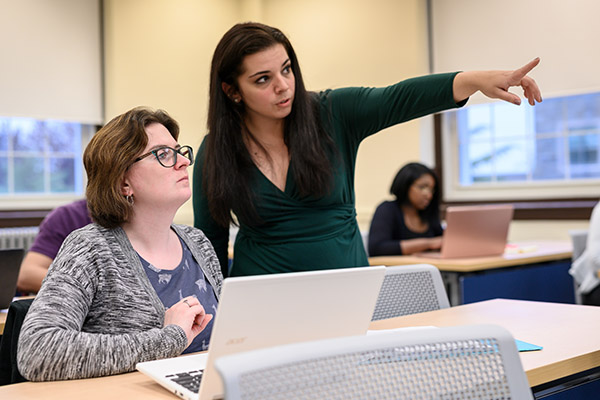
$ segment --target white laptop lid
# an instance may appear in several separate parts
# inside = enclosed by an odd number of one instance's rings
[[[385,273],[385,267],[381,266],[366,267],[227,278],[224,282],[212,333],[207,360],[198,398],[202,400],[222,397],[223,390],[221,380],[213,365],[214,360],[223,355],[283,344],[344,336],[361,335],[367,332]],[[167,360],[138,364],[139,370],[155,378],[149,371],[150,364]]]

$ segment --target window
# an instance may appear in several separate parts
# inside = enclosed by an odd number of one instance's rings
[[[81,197],[84,192],[84,173],[82,161],[82,153],[93,131],[93,127],[77,123],[52,120],[37,120],[29,118],[12,118],[0,117],[0,197],[5,200],[29,198],[46,198],[54,196],[65,197]]]
[[[518,107],[504,102],[478,104],[444,114],[444,169],[445,193],[448,200],[470,200],[514,198],[553,198],[598,197],[600,185],[600,92],[546,99],[534,107],[524,104]]]

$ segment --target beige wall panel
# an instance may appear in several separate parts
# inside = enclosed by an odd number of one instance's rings
[[[279,28],[289,37],[298,55],[306,85],[309,90],[317,90],[350,86],[385,86],[410,77],[426,74],[428,70],[427,33],[425,2],[420,0],[302,0],[264,0],[263,5],[264,22]],[[364,141],[359,151],[356,169],[356,204],[360,229],[368,229],[374,208],[388,196],[388,189],[397,170],[408,161],[418,161],[420,156],[419,141],[419,122],[410,122],[391,128]]]
[[[238,0],[105,0],[104,26],[105,52],[105,117],[107,121],[119,114],[135,106],[144,105],[167,110],[181,125],[180,143],[197,148],[206,132],[210,62],[217,43],[225,31],[239,19],[240,6]],[[177,222],[193,224],[191,199],[180,210],[176,218]]]
[[[218,40],[236,22],[255,20],[276,26],[289,36],[297,52],[308,90],[317,90],[347,86],[382,86],[428,72],[427,34],[425,1],[419,0],[166,0],[105,0],[104,26],[105,54],[105,107],[107,120],[137,105],[147,105],[168,110],[182,124],[181,142],[197,147],[205,133],[208,101],[208,82],[211,57]],[[388,190],[395,173],[405,162],[418,161],[422,151],[419,140],[421,121],[413,121],[389,129],[366,140],[359,151],[356,174],[357,218],[362,229],[368,229],[372,213],[379,202],[389,198]],[[555,239],[568,240],[569,229],[585,229],[588,221],[516,221],[511,225],[510,240]],[[178,213],[176,222],[193,224],[190,200]]]
[[[509,234],[509,241],[513,242],[524,241],[547,240],[555,240],[570,241],[569,230],[575,230],[588,229],[589,225],[589,221],[575,220],[540,220],[530,221],[518,220],[511,223]]]
[[[143,104],[166,109],[182,124],[181,142],[197,147],[205,131],[209,68],[212,53],[220,37],[233,23],[248,20],[258,20],[278,27],[289,36],[298,54],[308,89],[315,90],[348,86],[383,86],[427,72],[426,3],[419,0],[376,0],[367,2],[355,0],[238,0],[107,0],[105,14],[106,119],[110,118],[132,107]],[[365,141],[359,152],[356,177],[357,208],[361,225],[368,227],[372,213],[377,204],[387,197],[387,190],[397,169],[405,163],[419,158],[419,124],[414,122],[392,128]],[[178,213],[178,222],[191,223],[191,201]]]

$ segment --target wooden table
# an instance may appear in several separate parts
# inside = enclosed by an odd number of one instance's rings
[[[423,257],[419,256],[381,256],[368,258],[370,265],[384,265],[388,266],[416,264],[430,264],[436,266],[441,272],[447,286],[450,303],[454,305],[462,304],[464,295],[460,280],[466,276],[473,276],[497,271],[505,272],[510,269],[539,267],[549,265],[553,263],[563,263],[563,270],[567,269],[571,262],[572,246],[570,242],[558,241],[531,241],[527,242],[520,242],[509,245],[505,254],[499,256],[445,259]],[[495,294],[490,292],[492,296],[487,298],[502,297],[509,297],[506,293]],[[537,299],[533,300],[552,300],[550,299]],[[574,296],[570,302],[574,302]],[[574,288],[571,283],[570,289]]]
[[[424,313],[373,322],[370,329],[385,329],[414,326],[450,326],[487,323],[498,324],[509,330],[515,338],[544,347],[543,351],[519,353],[530,384],[534,389],[585,371],[589,371],[600,366],[600,307],[585,306],[551,303],[496,299]],[[88,400],[112,398],[143,399],[175,399],[176,397],[140,373],[133,372],[126,374],[101,378],[70,381],[35,383],[28,382],[0,387],[0,398],[15,400],[43,399],[78,400],[83,398]]]
[[[556,241],[531,241],[529,242],[519,242],[514,244],[514,252],[509,252],[511,248],[503,255],[487,257],[456,258],[448,259],[430,258],[412,255],[410,256],[386,256],[370,257],[369,261],[371,265],[403,265],[423,263],[434,264],[442,271],[453,272],[478,272],[484,270],[509,267],[514,266],[558,260],[568,258],[570,259],[572,255],[572,246],[570,242]]]
[[[51,382],[28,382],[4,386],[0,386],[0,398],[8,400],[30,400],[34,399],[49,400],[105,400],[110,399],[119,400],[123,399],[174,400],[179,398],[139,372],[133,372],[125,374],[99,378]]]
[[[385,329],[415,326],[452,326],[474,324],[496,324],[505,327],[516,339],[542,346],[542,351],[519,353],[531,387],[546,383],[600,366],[600,307],[500,299],[494,299],[440,310],[373,322],[370,329]]]

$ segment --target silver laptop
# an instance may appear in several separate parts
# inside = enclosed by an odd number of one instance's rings
[[[0,250],[0,309],[5,309],[9,307],[16,293],[17,282],[22,260],[24,255],[24,249],[20,248],[18,249],[4,249]]]
[[[513,206],[509,204],[497,205],[453,206],[446,209],[446,228],[443,234],[441,250],[436,252],[430,250],[416,255],[429,258],[460,258],[494,256],[503,254],[506,246],[510,223],[513,216]]]
[[[223,392],[222,382],[213,365],[215,359],[224,355],[277,345],[343,336],[362,335],[367,332],[385,273],[385,267],[380,266],[365,267],[229,278],[225,279],[211,337],[208,353],[198,354],[148,362],[138,363],[135,367],[175,394],[187,400],[209,400],[222,398]]]

